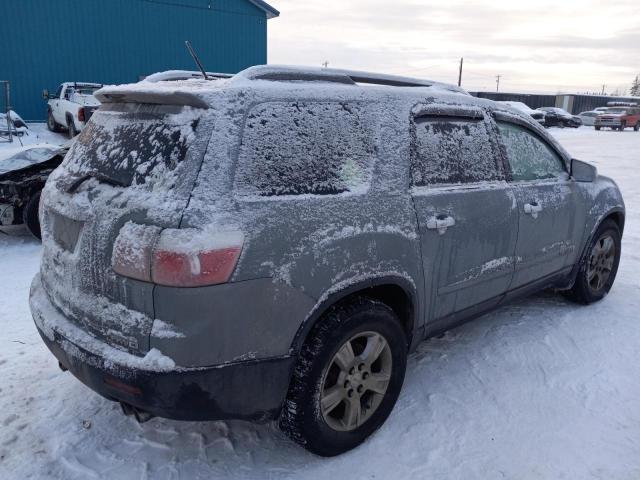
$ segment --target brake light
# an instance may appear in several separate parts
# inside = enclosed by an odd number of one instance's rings
[[[82,106],[78,111],[78,120],[82,122],[86,121],[85,120],[85,110]]]
[[[158,227],[143,226],[129,222],[121,230],[115,242],[112,258],[112,265],[115,272],[124,276],[167,286],[190,287],[213,285],[227,282],[233,273],[241,252],[245,237],[238,231],[224,231],[209,229],[202,230],[192,229],[166,229],[161,231]]]

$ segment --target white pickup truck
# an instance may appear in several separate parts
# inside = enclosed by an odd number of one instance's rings
[[[100,102],[93,95],[96,90],[100,89],[104,85],[93,83],[65,82],[58,87],[55,95],[50,95],[47,90],[43,90],[43,96],[48,102],[48,112],[47,125],[49,130],[57,132],[64,130],[68,132],[70,138],[72,138],[80,132],[86,124],[95,110],[100,106]]]

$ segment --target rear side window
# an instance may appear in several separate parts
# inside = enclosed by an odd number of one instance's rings
[[[528,181],[560,177],[565,171],[563,160],[549,145],[534,134],[521,126],[506,122],[498,122],[498,126],[512,172],[512,180],[517,181]]]
[[[375,142],[370,129],[363,117],[362,107],[358,104],[305,102],[273,102],[258,105],[250,113],[245,124],[236,177],[236,187],[239,193],[247,195],[272,196],[311,194],[326,195],[366,189],[368,184],[375,151]]]
[[[461,117],[428,117],[415,118],[412,129],[411,168],[412,185],[419,186],[439,184],[471,183],[504,179],[485,120]]]
[[[118,185],[126,186],[153,183],[163,179],[185,159],[189,146],[194,140],[202,110],[195,108],[169,105],[133,104],[104,104],[93,116],[77,139],[68,155],[68,167],[71,172],[81,175],[97,175]]]

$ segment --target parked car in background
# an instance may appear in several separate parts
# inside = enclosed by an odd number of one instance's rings
[[[578,116],[581,120],[584,126],[592,126],[595,124],[595,120],[597,116],[603,113],[602,111],[598,111],[592,110],[594,111],[586,111],[579,114]]]
[[[597,302],[608,293],[616,277],[626,208],[616,184],[587,163],[572,158],[536,121],[495,102],[471,96],[458,87],[423,80],[332,69],[259,66],[250,68],[229,79],[149,82],[108,88],[98,94],[103,104],[44,187],[41,205],[43,248],[41,270],[32,283],[30,305],[40,336],[64,369],[141,421],[156,416],[185,420],[241,419],[260,421],[275,419],[291,438],[318,455],[333,456],[356,447],[381,426],[394,407],[404,380],[407,356],[423,340],[521,296],[549,288],[561,289],[579,303]]]
[[[68,144],[62,147],[44,144],[24,148],[6,158],[0,159],[0,226],[8,226],[24,224],[33,235],[40,238],[40,227],[38,215],[38,208],[41,191],[49,175],[61,162],[69,148]]]
[[[609,128],[622,131],[626,128],[631,127],[636,131],[640,131],[640,107],[635,106],[631,107],[621,106],[623,107],[610,107],[604,112],[597,116],[594,123],[595,129],[599,130],[603,128]]]
[[[571,114],[565,110],[557,107],[542,107],[537,109],[544,112],[545,112],[545,126],[550,127],[554,126],[578,128],[583,124],[580,118]]]
[[[500,101],[497,103],[501,103],[509,106],[529,115],[536,121],[541,125],[545,126],[545,119],[546,113],[542,111],[538,110],[532,109],[523,102],[511,101]]]
[[[51,96],[47,90],[43,91],[43,96],[48,102],[47,125],[50,130],[56,132],[66,130],[71,138],[75,137],[84,127],[100,104],[93,94],[103,86],[100,84],[92,83],[66,82],[59,86],[55,94]]]

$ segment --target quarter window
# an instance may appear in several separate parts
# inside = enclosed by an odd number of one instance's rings
[[[240,193],[264,196],[274,196],[311,194],[324,195],[355,191],[368,185],[375,152],[375,141],[364,119],[361,106],[356,104],[320,102],[274,102],[257,105],[250,113],[246,121],[239,158],[236,185]]]
[[[547,143],[523,127],[507,122],[497,122],[503,143],[505,147],[512,173],[512,180],[517,181],[529,181],[554,178],[561,176],[565,171],[563,160]]]
[[[411,174],[412,186],[422,186],[440,184],[453,184],[500,180],[503,176],[485,121],[481,119],[458,117],[441,117],[429,116],[415,119],[412,127]]]

